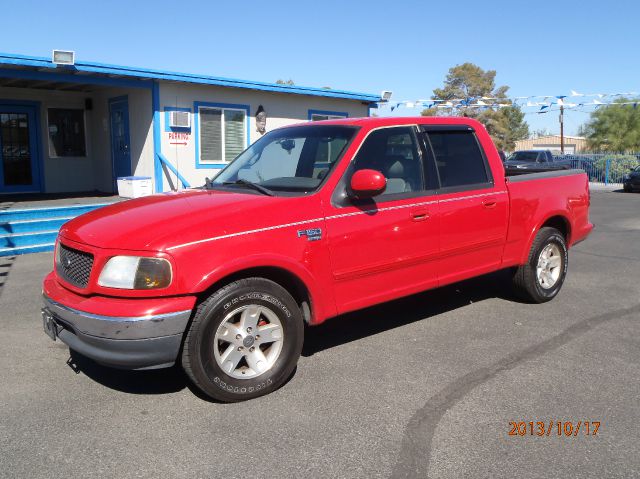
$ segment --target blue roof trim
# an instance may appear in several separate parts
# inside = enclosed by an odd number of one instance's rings
[[[293,86],[262,82],[227,78],[142,68],[122,66],[92,62],[77,61],[72,67],[56,66],[49,58],[4,53],[0,53],[0,64],[42,68],[47,68],[60,73],[82,72],[115,75],[121,75],[126,77],[142,79],[165,80],[239,88],[294,94],[349,99],[373,103],[380,100],[380,95],[312,87]],[[77,80],[81,82],[81,77]]]

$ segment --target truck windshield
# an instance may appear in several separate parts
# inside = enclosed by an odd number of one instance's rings
[[[282,128],[268,133],[238,156],[212,181],[206,186],[215,187],[249,188],[266,193],[289,192],[307,193],[316,190],[342,156],[358,128],[352,126],[332,125],[310,125],[306,126]]]
[[[513,161],[532,162],[536,162],[538,157],[539,152],[535,151],[521,151],[514,153],[509,157],[507,161]]]

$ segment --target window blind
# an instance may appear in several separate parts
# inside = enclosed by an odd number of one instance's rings
[[[224,110],[225,144],[225,156],[224,161],[229,162],[236,158],[245,148],[245,112],[241,111],[228,110]]]
[[[200,120],[200,158],[202,162],[218,163],[223,161],[222,156],[222,110],[216,109],[202,108],[199,110]]]

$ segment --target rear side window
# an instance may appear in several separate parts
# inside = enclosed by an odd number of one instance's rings
[[[469,131],[429,131],[428,137],[435,156],[435,160],[440,179],[441,187],[459,187],[485,184],[490,183],[486,168],[484,158],[473,132]]]

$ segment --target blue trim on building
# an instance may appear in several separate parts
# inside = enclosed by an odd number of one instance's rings
[[[50,59],[42,57],[36,57],[4,53],[0,53],[0,64],[27,67],[32,67],[40,69],[46,68],[58,75],[59,81],[78,83],[108,84],[134,87],[144,83],[150,88],[151,80],[169,80],[190,83],[205,84],[303,95],[349,99],[372,103],[380,101],[379,95],[312,87],[293,86],[262,82],[226,78],[205,75],[189,74],[167,71],[114,65],[92,62],[78,62],[73,66],[64,67],[53,64]],[[50,72],[22,70],[5,69],[1,72],[11,72],[18,74],[32,73],[36,75],[30,79],[45,80],[52,78]],[[82,72],[106,75],[119,75],[124,78],[117,78],[86,75],[78,76],[74,72]],[[25,78],[22,76],[15,76],[11,78]]]
[[[161,153],[160,110],[160,104],[159,83],[153,80],[151,93],[152,93],[153,136],[154,158],[154,184],[155,192],[158,193],[163,191],[163,172],[160,157]]]
[[[178,179],[182,184],[183,188],[190,188],[190,184],[166,158],[161,152],[157,156],[161,163],[165,165],[172,173],[176,175]]]
[[[122,78],[100,77],[85,75],[77,75],[70,73],[47,72],[30,70],[23,70],[0,68],[0,77],[5,78],[45,81],[66,83],[89,84],[118,87],[151,88],[151,81],[147,80],[133,80]],[[0,64],[2,63],[0,58]]]
[[[199,107],[209,107],[214,108],[244,110],[246,113],[246,128],[245,132],[246,138],[246,147],[250,146],[250,105],[242,104],[215,103],[207,102],[203,102],[195,101],[193,111],[194,116],[193,120],[195,143],[195,163],[196,169],[221,169],[227,166],[228,162],[220,163],[201,163],[200,158],[199,120]]]
[[[341,112],[333,111],[321,110],[309,109],[308,112],[308,120],[312,120],[312,117],[314,114],[319,115],[324,115],[339,116],[344,118],[348,118],[349,116],[347,112]]]
[[[180,111],[187,112],[191,113],[192,109],[188,108],[166,106],[163,108],[164,112],[164,132],[170,132],[174,131],[179,132],[190,132],[192,127],[170,127],[169,124],[170,123],[169,112],[174,111]]]

